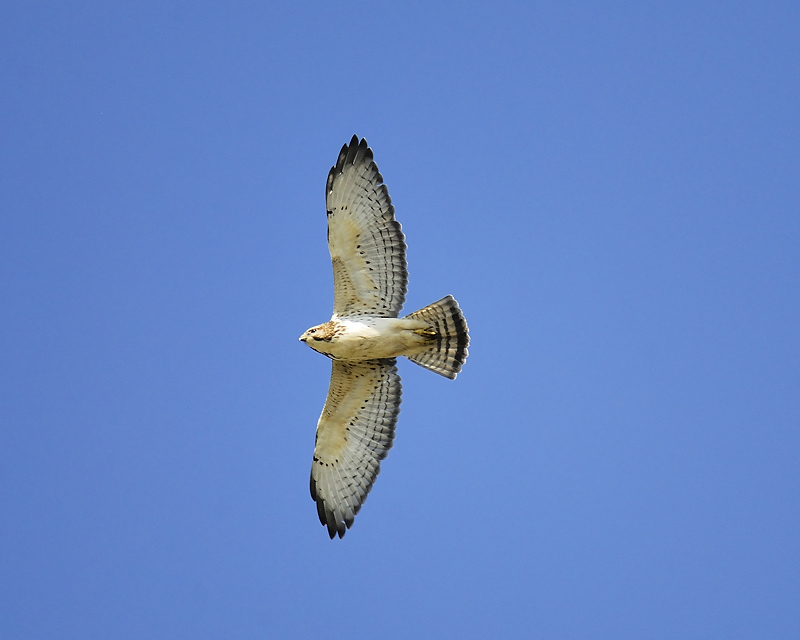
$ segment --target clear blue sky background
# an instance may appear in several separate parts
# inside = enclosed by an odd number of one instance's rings
[[[0,8],[0,625],[3,638],[615,638],[798,638],[800,629],[800,6],[796,2],[332,3],[8,3]],[[408,312],[452,292],[468,318],[473,339],[466,368],[454,384],[404,361],[404,399],[395,445],[365,506],[346,538],[330,542],[307,491],[314,429],[327,389],[330,362],[297,342],[301,331],[330,317],[332,281],[325,237],[324,183],[340,148],[354,133],[368,137],[410,244]]]

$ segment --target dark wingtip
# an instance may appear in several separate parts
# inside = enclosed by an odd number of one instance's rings
[[[341,539],[344,535],[347,529],[352,523],[352,519],[349,524],[337,521],[334,512],[326,507],[323,499],[317,499],[316,503],[318,514],[321,524],[327,528],[327,532],[331,540],[337,536]]]
[[[326,518],[326,524],[330,538],[333,539],[336,533],[336,529],[337,529],[335,520],[334,515],[329,509],[325,508],[324,510]]]

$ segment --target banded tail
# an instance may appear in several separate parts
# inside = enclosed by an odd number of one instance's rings
[[[422,320],[428,324],[430,331],[424,334],[430,338],[431,344],[426,350],[415,355],[407,356],[411,361],[450,379],[455,379],[468,355],[469,334],[466,321],[455,299],[449,295],[442,299],[406,316],[409,319]]]

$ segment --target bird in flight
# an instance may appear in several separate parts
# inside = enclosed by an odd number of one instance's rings
[[[349,144],[343,146],[326,182],[326,200],[329,246],[334,274],[334,304],[332,320],[305,330],[299,340],[332,359],[332,372],[327,398],[318,422],[309,488],[322,524],[331,538],[344,536],[362,506],[380,470],[380,464],[392,446],[401,398],[401,385],[395,361],[399,355],[450,379],[455,379],[467,357],[469,338],[466,321],[455,299],[449,295],[409,315],[398,317],[405,299],[408,278],[405,237],[394,215],[394,207],[367,142],[354,135]]]

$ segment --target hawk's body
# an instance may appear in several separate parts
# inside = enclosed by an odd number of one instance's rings
[[[335,359],[356,360],[391,358],[403,355],[414,355],[430,347],[430,341],[424,332],[428,329],[427,323],[411,318],[357,317],[351,318],[341,317],[314,328],[315,332],[307,336],[314,342],[308,342],[314,349]],[[328,332],[329,338],[322,338],[316,334]]]
[[[455,300],[449,296],[401,319],[397,317],[405,299],[407,280],[404,237],[385,185],[366,142],[354,136],[349,145],[345,145],[329,174],[326,189],[329,246],[334,272],[334,312],[331,320],[306,331],[299,339],[333,360],[330,390],[318,424],[310,488],[322,524],[327,526],[330,537],[342,537],[362,505],[378,473],[380,463],[392,445],[402,389],[395,364],[396,357],[405,356],[420,365],[454,380],[466,358],[469,339],[466,323]]]

